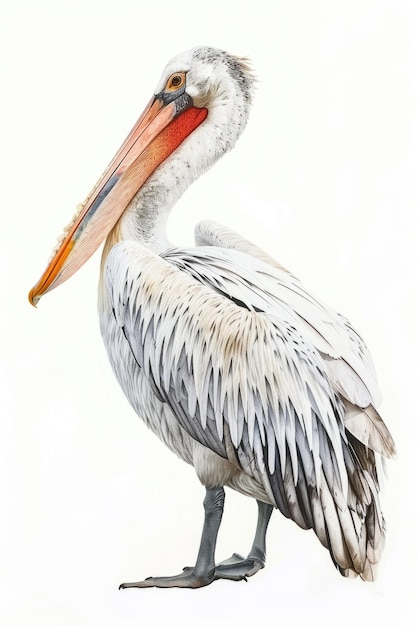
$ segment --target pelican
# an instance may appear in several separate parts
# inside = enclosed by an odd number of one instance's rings
[[[68,225],[43,275],[28,295],[32,304],[73,275],[104,241],[99,286],[99,314],[101,331],[113,371],[134,410],[169,449],[194,468],[205,490],[203,531],[195,565],[174,576],[152,577],[120,587],[203,587],[218,579],[245,580],[265,566],[267,529],[274,507],[302,528],[313,530],[342,576],[374,580],[385,539],[385,521],[379,504],[384,461],[395,454],[395,443],[377,411],[380,395],[369,350],[347,319],[318,301],[289,271],[255,245],[222,225],[207,220],[197,225],[195,232],[196,247],[179,248],[167,241],[166,220],[171,208],[192,182],[233,146],[245,127],[251,105],[254,78],[247,60],[210,47],[197,47],[174,58],[167,64],[152,98],[104,174]],[[252,546],[246,558],[237,554],[218,564],[215,560],[216,541],[224,506],[226,486],[257,500],[258,519]]]

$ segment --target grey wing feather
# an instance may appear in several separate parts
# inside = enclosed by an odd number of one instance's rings
[[[279,290],[286,286],[285,296],[286,301],[297,315],[297,325],[302,327],[304,333],[318,350],[326,363],[328,374],[336,391],[344,398],[346,426],[359,440],[381,454],[390,457],[395,456],[395,445],[389,432],[375,408],[380,404],[381,396],[377,383],[375,370],[370,353],[364,341],[354,329],[348,319],[324,306],[304,290],[297,279],[261,249],[230,229],[211,221],[205,221],[198,224],[195,231],[196,244],[221,247],[240,251],[248,254],[274,268],[269,274]],[[377,420],[378,427],[374,427]]]

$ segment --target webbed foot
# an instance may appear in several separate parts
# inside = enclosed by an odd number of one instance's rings
[[[185,567],[182,573],[174,576],[156,577],[149,577],[142,581],[129,583],[122,583],[118,589],[155,587],[164,588],[176,587],[187,588],[199,588],[211,584],[215,579],[214,569],[210,572],[203,574],[198,574],[194,567]]]
[[[250,554],[247,558],[235,553],[228,559],[216,565],[215,572],[215,578],[227,579],[236,581],[245,580],[249,577],[257,573],[260,569],[264,568],[264,561]]]

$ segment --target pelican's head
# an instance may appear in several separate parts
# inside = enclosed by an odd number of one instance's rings
[[[65,281],[81,267],[96,250],[119,219],[133,198],[149,178],[164,161],[176,152],[180,145],[192,135],[200,146],[200,162],[192,165],[197,174],[204,170],[220,156],[233,146],[246,124],[250,106],[253,78],[246,61],[214,48],[198,47],[177,56],[169,62],[164,71],[152,98],[125,141],[84,203],[80,206],[64,233],[45,271],[38,282],[29,293],[29,301],[35,306],[42,296]]]

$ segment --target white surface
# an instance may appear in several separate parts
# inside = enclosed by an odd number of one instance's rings
[[[16,1],[2,20],[3,88],[12,94],[12,100],[1,99],[7,151],[1,171],[5,174],[2,192],[1,265],[2,276],[0,481],[2,512],[0,516],[0,623],[58,625],[205,624],[299,623],[303,618],[311,624],[356,623],[415,623],[414,599],[417,519],[415,501],[416,274],[417,58],[417,6],[411,1],[258,1],[247,7],[241,2],[114,2]],[[247,130],[235,150],[189,190],[171,219],[171,239],[190,244],[194,225],[200,218],[215,217],[265,247],[325,301],[347,315],[365,337],[373,353],[384,397],[382,411],[399,445],[399,460],[390,464],[384,507],[389,527],[387,547],[378,582],[372,585],[340,578],[313,534],[302,531],[276,513],[270,525],[267,568],[246,584],[220,582],[199,591],[175,590],[116,591],[120,582],[176,572],[195,560],[201,526],[203,491],[191,469],[172,456],[133,414],[112,376],[101,343],[95,311],[99,253],[76,276],[32,309],[25,296],[39,276],[56,239],[78,203],[87,194],[149,99],[165,63],[172,55],[197,44],[212,45],[250,56],[259,79],[255,105]],[[255,503],[228,492],[218,551],[219,559],[249,548],[255,521]]]

